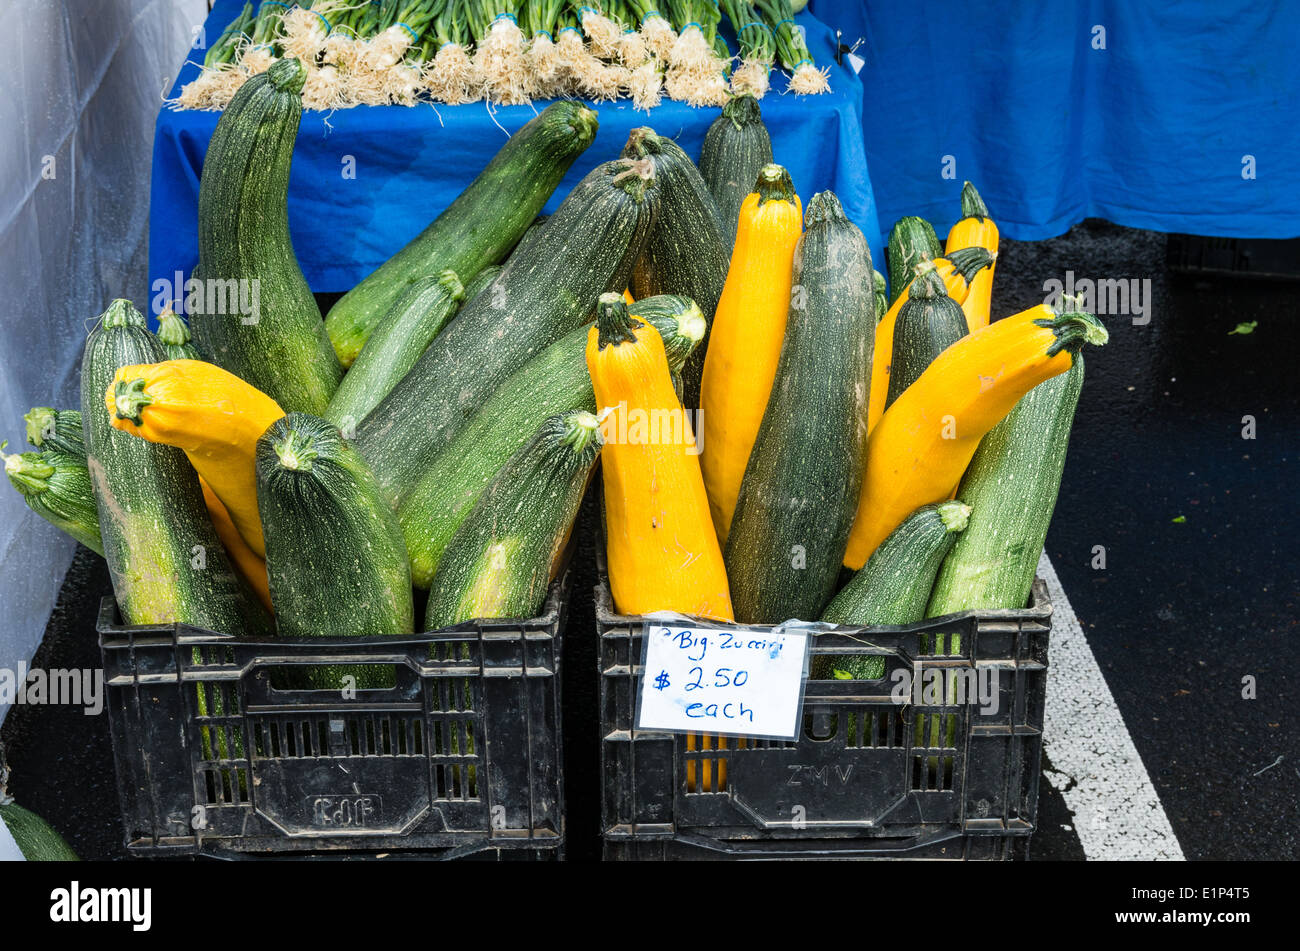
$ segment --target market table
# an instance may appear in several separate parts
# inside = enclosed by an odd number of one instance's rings
[[[331,112],[305,111],[296,143],[289,190],[289,217],[294,249],[309,285],[316,292],[346,292],[417,234],[467,186],[507,139],[545,105],[489,107],[481,102],[467,105],[365,106]],[[775,160],[787,167],[805,203],[815,192],[830,188],[838,195],[848,216],[866,233],[878,269],[883,270],[879,227],[864,151],[861,84],[850,65],[836,63],[833,32],[806,13],[797,17],[819,66],[829,66],[832,93],[818,96],[783,95],[785,80],[774,75],[774,88],[762,101],[764,119],[771,133]],[[197,261],[197,201],[203,157],[220,113],[163,109],[158,116],[153,156],[149,256],[151,311],[175,297]],[[595,143],[576,162],[544,210],[550,212],[585,173],[600,162],[616,157],[633,128],[646,125],[675,138],[687,153],[697,157],[707,128],[720,112],[715,108],[695,108],[668,99],[648,113],[634,110],[629,100],[596,105],[601,125]],[[205,23],[204,36],[216,37],[242,6],[242,0],[218,0]],[[168,97],[172,99],[198,72],[204,49],[192,50]]]

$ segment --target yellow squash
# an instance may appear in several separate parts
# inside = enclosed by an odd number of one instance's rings
[[[790,303],[793,257],[802,229],[802,208],[787,171],[779,165],[768,164],[760,171],[755,190],[742,203],[730,266],[711,329],[701,385],[702,470],[712,516],[721,545],[726,542],[745,469],[765,411],[779,361]]]
[[[961,249],[976,247],[987,249],[996,261],[999,243],[999,232],[978,192],[970,182],[964,182],[961,201],[963,217],[951,228],[945,244],[945,254],[949,255]],[[995,264],[975,275],[969,295],[970,308],[963,307],[971,326],[971,332],[988,325],[990,320],[991,294],[995,268]]]
[[[1019,314],[998,321],[948,347],[886,411],[868,441],[866,466],[844,564],[856,571],[895,528],[916,508],[942,501],[952,495],[983,436],[999,422],[1034,385],[1069,369],[1082,343],[1103,344],[1108,332],[1093,315],[1075,312],[1058,315],[1042,304]]]
[[[876,326],[870,396],[868,406],[868,432],[874,429],[883,414],[889,387],[895,325],[898,314],[910,295],[910,281],[907,289],[897,298]],[[988,272],[992,265],[992,256],[976,252],[958,255],[956,259],[944,258],[935,259],[930,265],[942,279],[949,297],[961,306],[971,333],[978,329],[967,301],[973,286],[981,274]],[[988,322],[986,314],[981,326],[987,326]]]
[[[628,615],[664,610],[726,621],[734,620],[724,563],[711,519],[691,426],[675,393],[661,337],[651,325],[632,318],[620,293],[600,297],[597,321],[589,332],[586,355],[597,407],[604,413],[602,462],[610,584],[617,611]]]
[[[116,428],[153,442],[182,448],[193,466],[226,508],[237,531],[256,555],[266,557],[256,493],[255,450],[257,439],[285,413],[273,399],[232,374],[212,364],[194,360],[171,360],[155,364],[120,367],[104,396],[112,425]]]
[[[209,515],[218,536],[236,569],[268,610],[274,614],[269,588],[269,582],[265,561],[254,552],[243,539],[236,528],[227,510],[206,482],[200,478],[200,484]]]

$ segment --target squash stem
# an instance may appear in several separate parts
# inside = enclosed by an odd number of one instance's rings
[[[945,285],[932,261],[922,261],[916,267],[916,278],[910,283],[909,294],[909,300],[933,300],[948,296]]]
[[[314,449],[312,436],[290,429],[282,439],[273,443],[273,447],[283,468],[295,471],[311,471],[313,461],[320,454]]]
[[[300,94],[307,76],[307,70],[299,59],[292,57],[288,57],[276,61],[266,72],[268,82],[278,91]]]
[[[452,301],[460,301],[464,298],[465,290],[463,284],[454,270],[446,269],[441,272],[438,279],[438,283],[448,294]]]
[[[26,429],[26,441],[39,449],[47,435],[55,432],[56,422],[56,411],[50,407],[33,407],[24,417]]]
[[[1054,356],[1062,350],[1067,349],[1073,354],[1078,352],[1085,343],[1097,346],[1105,345],[1109,338],[1108,332],[1097,316],[1079,311],[1070,311],[1059,315],[1052,320],[1042,319],[1034,321],[1036,325],[1052,329],[1057,339],[1047,351],[1048,358]]]
[[[142,408],[153,403],[152,397],[145,390],[148,382],[142,378],[128,380],[118,380],[114,386],[114,406],[116,418],[130,421],[138,426],[142,423]]]
[[[192,336],[186,324],[171,308],[167,307],[158,317],[159,325],[157,336],[160,342],[167,346],[181,347],[190,342]]]
[[[101,316],[102,326],[107,329],[126,327],[146,327],[146,322],[144,316],[129,299],[115,299]]]
[[[601,422],[595,414],[587,411],[578,411],[569,414],[564,418],[565,432],[563,442],[572,448],[575,453],[582,453],[594,440],[598,446],[602,443],[600,428]]]
[[[29,497],[38,495],[48,490],[48,479],[55,474],[55,468],[43,460],[38,454],[34,452],[10,454],[2,452],[9,442],[0,442],[0,456],[3,460],[5,471],[11,482],[23,495]]]
[[[613,183],[618,186],[627,194],[639,202],[643,200],[647,189],[654,181],[654,168],[652,160],[648,158],[636,160],[620,159],[617,163],[623,167],[613,175]]]
[[[607,346],[635,342],[634,329],[644,325],[632,317],[622,294],[614,292],[601,295],[598,301],[596,325],[598,330],[598,349],[603,349]]]
[[[956,271],[960,274],[967,285],[971,283],[977,273],[985,267],[991,267],[996,259],[996,255],[985,248],[976,246],[954,250],[946,256]]]
[[[759,172],[754,190],[759,196],[758,205],[762,205],[770,201],[782,201],[792,203],[795,199],[795,191],[789,172],[782,166],[773,163],[764,166]]]
[[[938,515],[950,533],[964,531],[967,527],[972,508],[957,500],[953,499],[939,504],[937,508]]]
[[[963,187],[961,195],[961,206],[963,218],[975,218],[982,222],[989,217],[989,212],[981,196],[974,186],[970,181],[965,181]]]

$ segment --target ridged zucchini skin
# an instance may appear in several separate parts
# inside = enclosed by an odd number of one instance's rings
[[[293,637],[351,637],[410,634],[414,628],[414,610],[408,561],[396,517],[382,497],[367,465],[331,422],[306,414],[292,413],[272,424],[258,441],[256,452],[258,503],[266,543],[268,575],[279,635]],[[312,669],[313,686],[319,689],[337,686],[340,674],[355,673],[360,687],[385,686],[392,671],[364,666]]]
[[[74,455],[50,449],[40,453],[32,452],[10,455],[0,452],[9,481],[20,493],[31,510],[52,524],[102,556],[103,548],[94,493],[84,455]]]
[[[930,268],[917,276],[911,286],[908,299],[899,310],[894,329],[889,385],[886,398],[886,409],[933,361],[936,357],[968,332],[966,317],[960,306],[948,295],[943,281],[934,269]]]
[[[294,254],[288,225],[287,196],[291,159],[302,111],[300,92],[307,72],[298,60],[287,57],[243,84],[219,120],[206,153],[199,191],[199,262],[195,274],[205,289],[213,282],[247,281],[258,289],[258,313],[245,316],[227,305],[228,314],[190,313],[191,327],[197,346],[210,360],[271,396],[287,411],[323,413],[343,374],[326,333],[319,309]]]
[[[352,431],[415,364],[429,344],[454,316],[465,291],[455,272],[449,270],[411,282],[404,293],[382,319],[338,387],[325,413],[325,418],[341,427],[345,433]]]
[[[28,862],[53,862],[80,861],[78,857],[63,837],[38,815],[12,801],[6,801],[0,789],[0,821],[5,825],[22,855]]]
[[[924,618],[935,576],[958,535],[967,527],[971,508],[956,499],[925,506],[912,514],[886,539],[828,605],[821,618],[824,622],[847,626],[912,624]],[[850,679],[876,679],[884,675],[883,658],[878,655],[823,655],[815,658],[812,673],[814,679],[831,679],[836,671]]]
[[[751,192],[762,168],[774,161],[770,136],[762,120],[758,100],[752,96],[742,95],[729,100],[706,132],[699,163],[700,173],[714,199],[719,218],[724,251],[729,259],[735,241],[741,205]]]
[[[41,450],[53,450],[84,458],[86,454],[82,416],[80,410],[60,410],[49,407],[33,407],[24,417],[27,442]]]
[[[577,157],[593,143],[598,125],[597,114],[580,103],[566,100],[553,103],[513,135],[467,188],[417,236],[337,302],[326,317],[326,328],[339,358],[346,367],[354,361],[374,329],[413,282],[426,275],[452,269],[467,283],[483,268],[502,260],[532,223]]]
[[[624,158],[652,160],[660,191],[660,209],[644,248],[633,269],[631,291],[635,300],[660,294],[683,294],[696,302],[711,327],[727,275],[730,253],[724,244],[716,204],[693,161],[676,143],[646,127],[632,130],[622,154]],[[682,372],[685,407],[699,407],[700,383],[708,340],[707,335]]]
[[[914,216],[907,216],[898,220],[890,231],[887,247],[887,258],[889,282],[890,304],[903,294],[914,277],[916,266],[926,260],[932,261],[943,255],[943,250],[933,226],[925,219]]]
[[[792,301],[775,382],[744,476],[724,554],[736,617],[740,623],[777,623],[791,618],[816,619],[833,593],[854,515],[866,444],[865,415],[874,340],[875,308],[870,252],[862,232],[847,219],[835,194],[823,191],[809,202],[805,216],[806,230],[795,253]]]
[[[428,589],[449,541],[502,466],[517,452],[551,415],[581,410],[595,412],[593,388],[584,357],[588,331],[586,324],[572,331],[531,359],[484,403],[471,421],[429,465],[397,510],[411,562],[412,580],[417,588]],[[679,370],[703,334],[703,315],[689,298],[666,295],[639,300],[630,307],[630,313],[654,326],[663,339],[670,369]]]
[[[192,341],[192,335],[187,324],[181,317],[168,308],[159,317],[159,326],[156,334],[166,353],[168,359],[188,359],[199,360],[203,359],[199,351]]]
[[[425,615],[425,626],[433,630],[476,618],[529,618],[537,615],[544,601],[553,567],[573,523],[589,477],[601,447],[599,424],[592,412],[580,411],[549,417],[527,443],[506,462],[451,539],[431,585]]]
[[[144,316],[126,299],[112,302],[87,341],[82,367],[81,398],[87,464],[95,494],[101,538],[120,612],[127,624],[183,623],[222,633],[259,635],[270,631],[269,617],[237,576],[207,514],[197,476],[181,449],[148,442],[112,427],[103,401],[119,367],[160,362],[165,358],[160,342],[147,330]]]
[[[1026,605],[1059,491],[1073,419],[1083,384],[1084,359],[1076,352],[1071,369],[1036,386],[1020,399],[1013,410],[982,439],[957,492],[973,509],[970,524],[945,559],[937,577],[926,616],[934,617],[965,610],[1020,608]]]
[[[369,462],[388,500],[398,506],[428,464],[462,429],[488,396],[535,354],[590,318],[600,293],[626,288],[634,260],[639,256],[658,209],[658,189],[650,163],[618,160],[599,165],[577,185],[522,253],[513,254],[495,281],[464,306],[411,370],[358,427],[356,446]]]
[[[875,309],[875,317],[878,325],[888,311],[889,301],[885,279],[879,270],[873,270]]]

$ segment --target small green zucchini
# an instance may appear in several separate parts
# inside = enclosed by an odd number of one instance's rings
[[[908,286],[912,281],[917,265],[942,257],[943,251],[933,226],[925,219],[914,216],[907,216],[898,220],[890,231],[887,247],[887,257],[891,303],[907,291]]]
[[[968,327],[965,315],[960,306],[948,296],[944,282],[933,266],[923,267],[911,285],[908,299],[899,310],[894,329],[889,384],[886,400],[886,409],[912,384],[940,353],[967,333]]]
[[[84,456],[78,456],[54,450],[13,454],[2,453],[8,443],[0,443],[0,455],[3,459],[5,472],[10,482],[19,492],[31,510],[100,555],[104,553],[100,532],[95,498]]]

